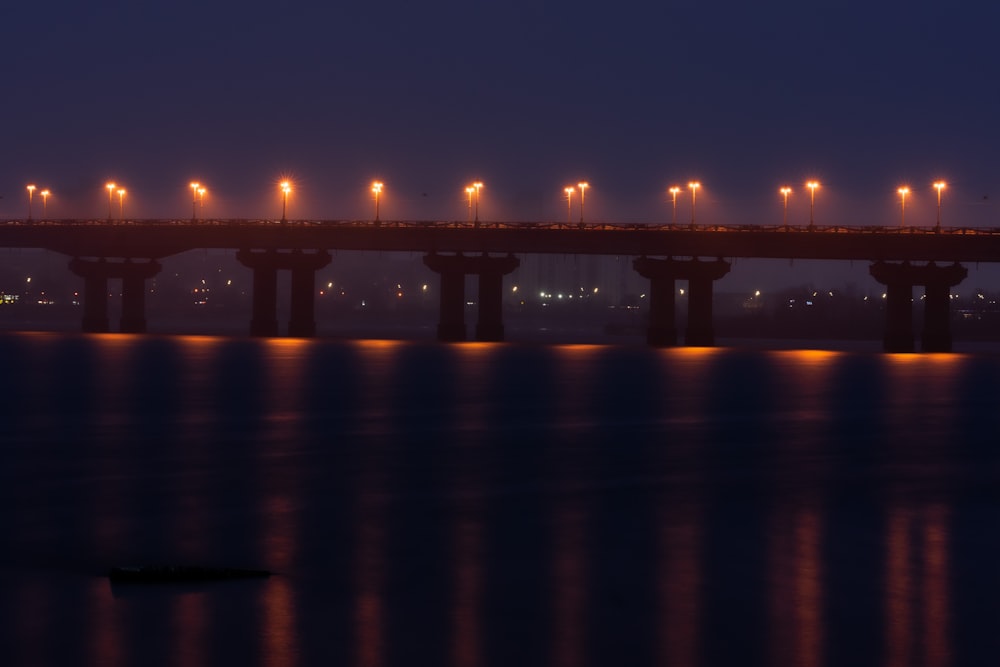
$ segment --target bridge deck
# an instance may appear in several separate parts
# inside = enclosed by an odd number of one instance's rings
[[[211,248],[237,249],[328,250],[542,254],[571,254],[729,258],[783,258],[874,261],[1000,262],[1000,229],[951,227],[889,227],[834,225],[817,227],[750,225],[668,225],[603,223],[483,222],[476,226],[469,222],[384,221],[377,225],[370,221],[304,220],[288,221],[240,220],[108,220],[0,221],[0,248],[42,248],[72,256],[161,258],[194,249]]]

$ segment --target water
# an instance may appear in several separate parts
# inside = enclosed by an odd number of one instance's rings
[[[886,355],[852,352],[679,349],[658,351],[639,347],[256,340],[226,338],[0,334],[0,455],[0,660],[11,665],[544,665],[976,665],[996,662],[998,648],[1000,357],[988,355]],[[279,573],[269,579],[205,584],[112,587],[104,575],[109,567],[130,562],[262,567]]]

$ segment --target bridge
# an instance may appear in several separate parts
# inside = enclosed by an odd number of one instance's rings
[[[486,222],[298,220],[165,220],[0,220],[0,247],[46,249],[70,257],[70,269],[84,280],[83,331],[108,331],[107,280],[122,279],[122,332],[145,332],[145,281],[158,273],[161,259],[194,249],[233,249],[238,260],[253,271],[253,309],[249,333],[260,336],[278,336],[276,313],[277,270],[291,271],[291,313],[287,333],[293,337],[314,335],[314,272],[331,262],[330,250],[421,252],[427,267],[441,276],[439,340],[465,340],[464,277],[472,273],[479,278],[479,314],[475,334],[477,340],[503,340],[501,278],[519,265],[518,254],[560,254],[633,256],[635,270],[650,281],[650,319],[646,337],[651,345],[676,346],[674,284],[678,279],[689,282],[687,345],[713,345],[712,284],[729,271],[731,258],[847,260],[871,262],[870,274],[887,287],[885,350],[910,352],[916,348],[912,322],[913,286],[925,286],[922,351],[950,351],[949,290],[968,275],[961,263],[1000,262],[1000,229],[949,227],[808,226]]]

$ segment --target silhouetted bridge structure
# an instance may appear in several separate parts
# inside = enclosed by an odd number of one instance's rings
[[[884,348],[890,352],[916,349],[912,318],[913,286],[925,286],[921,350],[950,351],[950,289],[968,275],[961,263],[1000,262],[1000,230],[976,228],[821,226],[626,225],[617,224],[385,222],[357,221],[185,220],[98,221],[94,220],[24,221],[0,221],[0,247],[45,249],[70,256],[70,269],[84,279],[82,329],[89,332],[108,332],[107,280],[122,279],[121,332],[145,332],[145,281],[160,271],[159,259],[196,249],[234,249],[240,262],[253,271],[251,335],[277,336],[277,271],[291,271],[290,336],[314,336],[315,272],[331,262],[330,250],[421,252],[426,265],[441,277],[438,339],[450,341],[466,339],[464,280],[469,273],[478,276],[479,312],[474,336],[479,340],[503,340],[502,278],[519,266],[518,254],[562,254],[632,256],[635,270],[650,281],[650,318],[647,337],[651,345],[675,346],[679,339],[675,324],[675,281],[688,280],[688,322],[683,341],[688,345],[713,345],[712,302],[713,282],[729,272],[731,258],[847,260],[871,262],[870,274],[887,288]]]

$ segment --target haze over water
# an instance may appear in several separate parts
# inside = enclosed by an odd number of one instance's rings
[[[55,334],[0,334],[4,362],[0,430],[0,661],[16,665],[546,665],[974,665],[994,662],[998,653],[998,419],[1000,357],[985,354],[909,355],[839,352],[427,343]],[[266,580],[182,586],[109,586],[108,567],[133,562],[270,568],[278,574]]]

